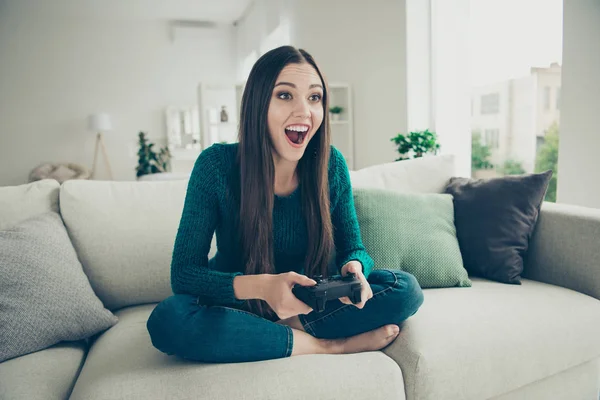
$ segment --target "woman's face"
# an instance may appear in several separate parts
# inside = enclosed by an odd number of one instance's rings
[[[294,163],[301,159],[309,142],[322,124],[324,114],[323,105],[323,89],[321,80],[315,69],[308,63],[288,64],[280,73],[276,81],[272,94],[268,111],[268,129],[274,147],[273,152],[276,161],[286,160]]]

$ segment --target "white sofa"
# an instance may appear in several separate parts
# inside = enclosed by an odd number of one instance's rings
[[[598,400],[600,382],[600,210],[545,203],[531,245],[523,285],[510,285],[474,278],[472,288],[425,289],[425,301],[418,313],[405,322],[397,340],[383,351],[346,355],[311,355],[253,363],[227,364],[200,364],[165,355],[152,347],[146,327],[147,318],[157,303],[171,294],[169,275],[171,253],[188,181],[130,182],[68,181],[63,184],[48,180],[18,187],[0,210],[0,222],[13,223],[47,210],[59,211],[95,293],[120,320],[115,326],[90,340],[60,345],[0,363],[0,399],[9,399],[262,399],[407,399],[411,400],[526,399],[575,399]],[[354,186],[376,186],[408,191],[440,192],[452,173],[451,159],[440,157],[401,165],[397,163],[351,173]]]

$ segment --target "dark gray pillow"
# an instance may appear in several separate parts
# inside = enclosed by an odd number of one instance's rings
[[[117,317],[105,308],[94,292],[84,272],[59,214],[55,212],[47,212],[28,219],[8,229],[0,230],[0,344],[0,362],[46,348],[62,341],[74,341],[84,339],[109,328],[117,322]]]
[[[474,180],[466,178],[451,178],[445,192],[453,195],[456,231],[465,268],[471,275],[478,276],[505,283],[519,284],[524,264],[523,260],[528,250],[529,244],[550,179],[553,171],[547,171],[543,173],[501,177],[487,180]]]

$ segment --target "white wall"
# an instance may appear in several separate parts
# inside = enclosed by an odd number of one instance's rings
[[[468,46],[469,0],[455,0],[451,2],[444,0],[406,0],[406,39],[407,107],[408,131],[429,129],[436,132],[441,147],[440,154],[453,154],[456,158],[456,168],[453,174],[461,176],[471,176],[471,166],[470,99],[468,75],[469,50]]]
[[[237,77],[238,83],[244,83],[247,78],[250,71],[255,62],[261,55],[274,48],[284,45],[290,44],[289,39],[289,29],[287,17],[287,1],[279,0],[254,0],[247,9],[236,25],[236,47]]]
[[[304,49],[313,55],[330,82],[348,82],[353,88],[355,144],[356,152],[355,168],[361,168],[394,160],[397,156],[391,138],[400,132],[406,132],[407,124],[406,43],[405,2],[394,0],[374,0],[369,2],[337,0],[291,0],[289,4],[288,14],[291,32],[291,44]]]
[[[557,202],[600,208],[600,159],[597,154],[600,147],[600,113],[597,108],[600,103],[600,76],[598,68],[600,64],[600,3],[596,0],[564,1],[564,22],[562,84],[561,97],[561,117],[558,168],[558,185]]]
[[[431,55],[432,35],[431,29],[432,21],[430,1],[416,0],[406,0],[406,28],[407,96],[407,131],[421,131],[432,127],[434,123],[432,94],[432,59]]]
[[[58,9],[49,17],[35,11],[30,0],[6,0],[0,4],[0,185],[14,185],[26,182],[29,171],[41,162],[77,162],[91,167],[95,136],[86,130],[86,117],[90,112],[105,111],[112,115],[114,128],[105,138],[115,180],[135,180],[137,135],[140,130],[147,132],[151,140],[159,145],[165,144],[164,109],[169,105],[195,105],[197,86],[200,81],[235,83],[235,30],[232,26],[213,29],[186,28],[175,30],[175,41],[171,41],[167,21],[126,19],[123,15],[112,20],[105,9],[101,19],[67,13],[62,18]],[[98,179],[107,178],[103,162],[99,159]]]
[[[432,73],[433,111],[434,124],[431,128],[438,134],[441,147],[441,154],[453,154],[456,158],[456,169],[454,173],[459,176],[470,177],[471,171],[470,95],[469,72],[469,0],[431,0]]]

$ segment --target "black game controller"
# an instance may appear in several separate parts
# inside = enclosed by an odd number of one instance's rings
[[[349,273],[344,277],[337,275],[325,280],[320,276],[315,276],[314,280],[318,283],[313,286],[304,286],[297,284],[291,289],[295,296],[309,306],[316,312],[324,312],[327,301],[341,298],[347,296],[355,304],[361,302],[361,294],[362,284],[360,280],[356,277],[354,273]]]

